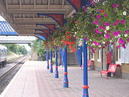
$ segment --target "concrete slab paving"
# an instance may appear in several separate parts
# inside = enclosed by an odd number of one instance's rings
[[[82,70],[78,67],[69,67],[68,70],[69,71],[68,75],[69,79],[69,88],[63,88],[63,69],[60,65],[59,70],[60,74],[59,75],[60,78],[59,79],[55,79],[54,77],[54,73],[52,74],[47,70],[46,69],[46,62],[31,61],[27,61],[22,67],[16,75],[12,80],[5,90],[1,95],[3,97],[82,97]],[[111,79],[101,78],[99,72],[95,71],[89,71],[89,93],[90,97],[129,97],[129,80],[120,79],[116,79],[112,78]]]

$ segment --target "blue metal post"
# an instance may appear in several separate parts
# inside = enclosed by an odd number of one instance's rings
[[[61,47],[59,50],[59,67],[62,63],[62,59],[61,54]]]
[[[82,46],[78,46],[77,49],[76,55],[79,66],[82,67]]]
[[[47,69],[49,69],[49,50],[45,53],[48,53],[46,54],[47,60]]]
[[[67,63],[67,46],[65,46],[63,53],[63,59],[64,63],[63,61],[64,65],[63,63],[64,67],[64,88],[68,88],[69,87],[68,78]]]
[[[50,73],[53,73],[53,68],[52,55],[52,49],[50,52]]]
[[[89,86],[88,88],[88,71],[87,58],[87,45],[85,39],[83,42],[83,96],[81,97],[89,97],[88,90]]]
[[[56,62],[55,71],[55,78],[59,78],[58,69],[58,50],[56,48],[55,55]]]

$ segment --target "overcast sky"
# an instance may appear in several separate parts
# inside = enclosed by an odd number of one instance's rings
[[[5,21],[5,20],[1,15],[0,17],[0,21]]]

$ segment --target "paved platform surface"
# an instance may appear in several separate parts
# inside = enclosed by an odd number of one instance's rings
[[[69,67],[69,80],[70,88],[63,88],[63,69],[64,68],[60,67],[60,77],[59,79],[55,79],[53,74],[50,74],[48,70],[46,70],[46,62],[41,62],[31,61],[27,61],[22,67],[13,79],[5,90],[1,95],[0,97],[83,97],[81,96],[82,94],[82,70],[78,67]],[[116,79],[112,78],[111,79],[101,78],[99,73],[95,71],[89,71],[89,81],[90,87],[89,91],[90,97],[129,97],[129,80],[120,79]]]

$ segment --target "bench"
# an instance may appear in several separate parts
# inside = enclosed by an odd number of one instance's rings
[[[120,66],[120,64],[110,64],[108,70],[104,70],[100,71],[101,76],[101,78],[103,74],[107,76],[107,75],[109,72],[113,73],[117,72],[116,71],[117,66]]]

